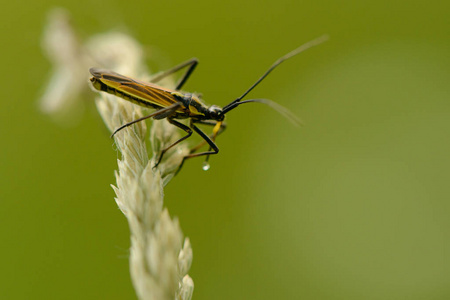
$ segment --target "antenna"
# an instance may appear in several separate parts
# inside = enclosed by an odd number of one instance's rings
[[[240,101],[251,91],[274,69],[284,61],[310,48],[317,45],[321,44],[329,39],[329,35],[324,35],[319,37],[304,44],[294,50],[283,56],[273,63],[271,67],[255,82],[252,86],[239,97],[235,100],[230,103],[223,108],[223,112],[224,114],[234,108],[243,103],[248,103]],[[247,101],[250,102],[263,102],[261,101]]]

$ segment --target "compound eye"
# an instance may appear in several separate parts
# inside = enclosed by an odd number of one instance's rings
[[[216,119],[214,120],[218,120],[221,116],[222,109],[220,107],[216,106],[215,107],[214,105],[210,107],[209,110],[211,118]]]

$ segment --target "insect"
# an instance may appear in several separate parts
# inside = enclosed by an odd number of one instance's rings
[[[121,75],[111,71],[92,67],[89,72],[94,76],[90,79],[95,89],[115,95],[138,105],[157,110],[149,115],[127,123],[116,129],[111,137],[121,130],[135,123],[151,118],[158,120],[165,119],[170,123],[186,132],[186,135],[162,150],[154,167],[158,166],[166,152],[173,147],[191,136],[194,130],[205,141],[198,146],[191,149],[190,154],[184,157],[177,172],[178,173],[186,159],[202,156],[207,156],[203,167],[206,171],[209,167],[208,160],[209,156],[219,153],[219,149],[215,142],[216,137],[226,128],[224,120],[227,113],[242,104],[256,102],[267,104],[293,122],[298,123],[298,119],[288,110],[282,106],[268,99],[251,99],[243,100],[245,96],[257,86],[272,70],[286,60],[302,52],[327,40],[329,36],[325,35],[304,44],[276,60],[268,70],[249,88],[240,96],[222,108],[216,105],[206,106],[196,94],[181,92],[180,90],[193,72],[198,63],[196,57],[155,76],[150,82],[144,82]],[[159,80],[187,67],[188,69],[178,81],[174,90],[161,87],[156,84]],[[196,126],[198,124],[213,126],[211,135],[206,134]],[[210,150],[197,153],[195,152],[207,142]],[[177,121],[181,119],[189,119],[189,126]]]

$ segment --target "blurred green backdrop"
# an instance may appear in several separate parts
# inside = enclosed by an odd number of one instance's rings
[[[448,254],[450,241],[449,152],[450,76],[449,1],[354,1],[236,1],[44,1],[8,1],[2,5],[1,83],[0,135],[2,140],[0,178],[0,228],[1,246],[0,299],[135,299],[128,272],[128,228],[125,218],[116,207],[111,187],[117,154],[97,113],[90,94],[86,96],[87,108],[79,123],[63,127],[38,112],[37,101],[46,85],[52,67],[41,51],[40,41],[48,10],[57,6],[68,8],[82,38],[111,29],[126,30],[145,45],[157,47],[166,60],[160,64],[166,68],[196,55],[201,64],[184,89],[202,92],[207,103],[224,105],[244,91],[276,58],[303,43],[324,33],[331,35],[331,41],[306,52],[284,64],[253,92],[251,96],[270,98],[290,108],[306,122],[303,128],[295,128],[264,105],[245,105],[228,116],[229,129],[218,141],[222,153],[211,159],[212,167],[208,172],[201,171],[201,160],[190,160],[181,173],[166,188],[166,205],[173,216],[178,216],[184,233],[191,238],[195,258],[190,274],[195,284],[194,299],[450,299],[450,262]]]

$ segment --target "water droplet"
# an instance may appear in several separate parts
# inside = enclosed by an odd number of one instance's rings
[[[205,172],[206,171],[210,169],[210,164],[209,163],[205,161],[203,164],[202,168]]]

